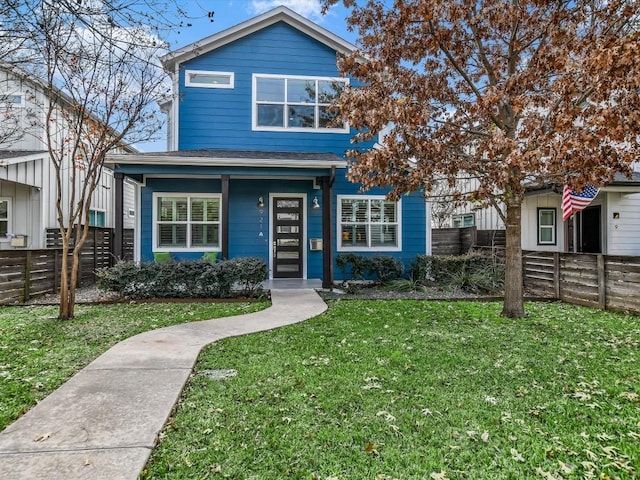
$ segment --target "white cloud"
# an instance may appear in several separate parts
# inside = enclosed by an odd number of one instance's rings
[[[281,5],[285,6],[305,17],[318,21],[322,21],[321,7],[320,0],[252,0],[250,8],[251,13],[258,14],[277,7]]]

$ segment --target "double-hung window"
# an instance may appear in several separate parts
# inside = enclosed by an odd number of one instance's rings
[[[258,130],[281,131],[281,130],[307,132],[307,131],[348,133],[349,129],[346,123],[336,124],[336,114],[329,110],[330,105],[340,94],[347,84],[347,80],[342,78],[320,77],[286,76],[253,74],[253,129]]]
[[[11,202],[9,198],[0,198],[0,238],[6,238],[8,233],[11,231]]]
[[[219,251],[221,244],[221,195],[217,194],[154,194],[154,251],[183,251],[187,250],[210,251]]]
[[[339,220],[338,237],[338,251],[360,251],[364,250],[377,251],[399,251],[401,247],[401,202],[387,201],[384,196],[338,196],[338,216]]]
[[[538,245],[556,245],[556,208],[538,208]]]

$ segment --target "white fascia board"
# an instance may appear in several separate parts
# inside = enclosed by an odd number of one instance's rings
[[[0,159],[0,167],[4,167],[8,166],[22,163],[30,161],[41,160],[48,158],[48,152],[42,152],[40,153],[34,153],[22,156],[17,156],[4,159]]]
[[[138,165],[193,166],[232,167],[259,167],[312,168],[327,168],[332,167],[343,168],[347,166],[347,162],[343,160],[320,160],[310,159],[288,160],[266,158],[262,159],[215,158],[204,157],[160,156],[146,155],[143,157],[137,157],[134,155],[111,155],[105,163],[110,166],[118,164],[121,165],[134,164]]]
[[[284,6],[280,6],[272,10],[210,36],[169,53],[160,58],[166,71],[173,71],[173,65],[179,64],[228,44],[278,22],[283,21],[336,51],[345,54],[352,53],[358,50],[356,46]]]

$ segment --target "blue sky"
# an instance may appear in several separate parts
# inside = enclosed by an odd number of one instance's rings
[[[333,7],[325,16],[321,15],[320,0],[196,0],[188,2],[182,2],[181,6],[186,12],[192,26],[178,29],[166,39],[170,42],[170,50],[175,50],[242,22],[281,5],[285,5],[305,17],[348,41],[355,43],[356,34],[347,30],[345,20],[347,12],[341,5]],[[157,141],[138,144],[135,146],[140,150],[146,152],[166,150],[166,138]],[[215,13],[213,23],[206,15],[212,9]]]
[[[193,26],[184,28],[169,38],[172,50],[184,46],[218,32],[281,5],[285,5],[305,17],[347,40],[353,43],[356,37],[354,33],[347,31],[345,19],[347,12],[341,5],[333,6],[326,15],[320,15],[321,7],[320,0],[198,0],[182,3],[181,7],[185,9],[190,17],[196,17],[191,20]],[[215,14],[213,23],[206,17],[206,13],[213,10]]]

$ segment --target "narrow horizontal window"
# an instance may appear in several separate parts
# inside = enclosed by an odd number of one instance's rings
[[[216,88],[234,88],[234,72],[228,72],[201,71],[191,70],[187,70],[185,73],[185,85],[189,87]]]
[[[469,214],[459,214],[453,216],[453,228],[463,228],[470,227],[475,225],[475,214],[471,213]]]
[[[23,96],[19,94],[0,94],[0,104],[8,106],[23,106]]]

